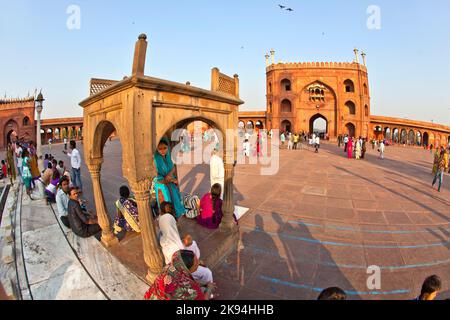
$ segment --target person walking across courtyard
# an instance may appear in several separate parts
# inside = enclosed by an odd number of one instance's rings
[[[320,145],[320,137],[321,136],[317,135],[314,142],[315,148],[315,153],[319,153]]]
[[[67,150],[67,138],[65,138],[63,139],[64,145],[64,150]]]
[[[440,193],[443,182],[444,173],[448,167],[448,157],[445,156],[446,150],[442,147],[439,149],[441,150],[437,166],[437,171],[435,175],[433,181],[432,185],[433,189],[437,181],[438,183],[439,181],[438,188],[438,193],[439,191]]]
[[[379,145],[379,149],[378,150],[380,154],[380,159],[384,160],[384,158],[385,146],[384,141],[380,141]]]
[[[63,153],[70,157],[71,161],[72,172],[71,176],[71,180],[73,187],[76,187],[82,190],[81,171],[81,156],[79,152],[76,147],[76,142],[72,140],[71,142],[70,140],[70,147],[71,151],[69,154],[68,152],[64,150]]]

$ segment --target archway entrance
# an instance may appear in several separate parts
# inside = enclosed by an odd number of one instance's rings
[[[310,121],[310,133],[317,133],[323,138],[328,132],[328,121],[324,116],[320,114],[317,114],[311,118]]]
[[[8,144],[8,143],[12,142],[16,139],[19,138],[18,135],[19,134],[18,131],[19,126],[18,125],[14,120],[9,120],[6,124],[3,132],[6,133],[3,140],[5,144],[5,148]]]
[[[347,125],[346,123],[346,128],[348,136],[351,137],[355,137],[355,135],[356,129],[354,124],[350,123],[348,123]]]
[[[426,131],[423,135],[423,146],[428,146],[429,144],[429,135]]]
[[[422,144],[422,135],[420,131],[418,131],[416,135],[416,142],[417,146],[421,146]]]
[[[290,121],[286,120],[284,120],[281,124],[281,130],[285,132],[292,132],[292,125]]]
[[[391,130],[389,127],[386,127],[384,131],[384,135],[385,139],[390,140],[391,140],[392,137]]]

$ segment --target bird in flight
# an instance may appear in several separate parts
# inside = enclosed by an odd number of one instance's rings
[[[284,9],[286,6],[281,5],[279,4],[280,9]]]
[[[292,8],[287,8],[286,10],[291,12],[294,11]]]

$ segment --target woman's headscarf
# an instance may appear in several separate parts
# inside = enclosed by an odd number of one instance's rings
[[[160,240],[160,244],[165,258],[166,264],[169,264],[172,260],[174,253],[180,250],[184,250],[185,247],[181,240],[178,230],[176,221],[174,217],[170,214],[165,214],[159,217],[159,225],[162,235]]]
[[[171,156],[170,142],[169,142],[168,138],[164,137],[164,139],[163,137],[158,145],[162,142],[166,144],[168,148],[166,156],[164,157],[160,154],[158,150],[155,150],[154,156],[154,160],[157,171],[158,177],[160,177],[164,178],[173,169],[174,165]]]
[[[181,251],[177,251],[173,256],[172,262],[165,267],[163,271],[157,278],[146,293],[143,299],[150,300],[205,300],[204,295],[200,287],[192,277],[190,272],[184,263],[181,256]]]

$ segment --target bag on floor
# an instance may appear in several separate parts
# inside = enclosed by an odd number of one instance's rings
[[[198,196],[194,195],[186,194],[183,199],[184,206],[186,209],[186,217],[190,219],[194,219],[200,214],[199,207],[200,200]]]

